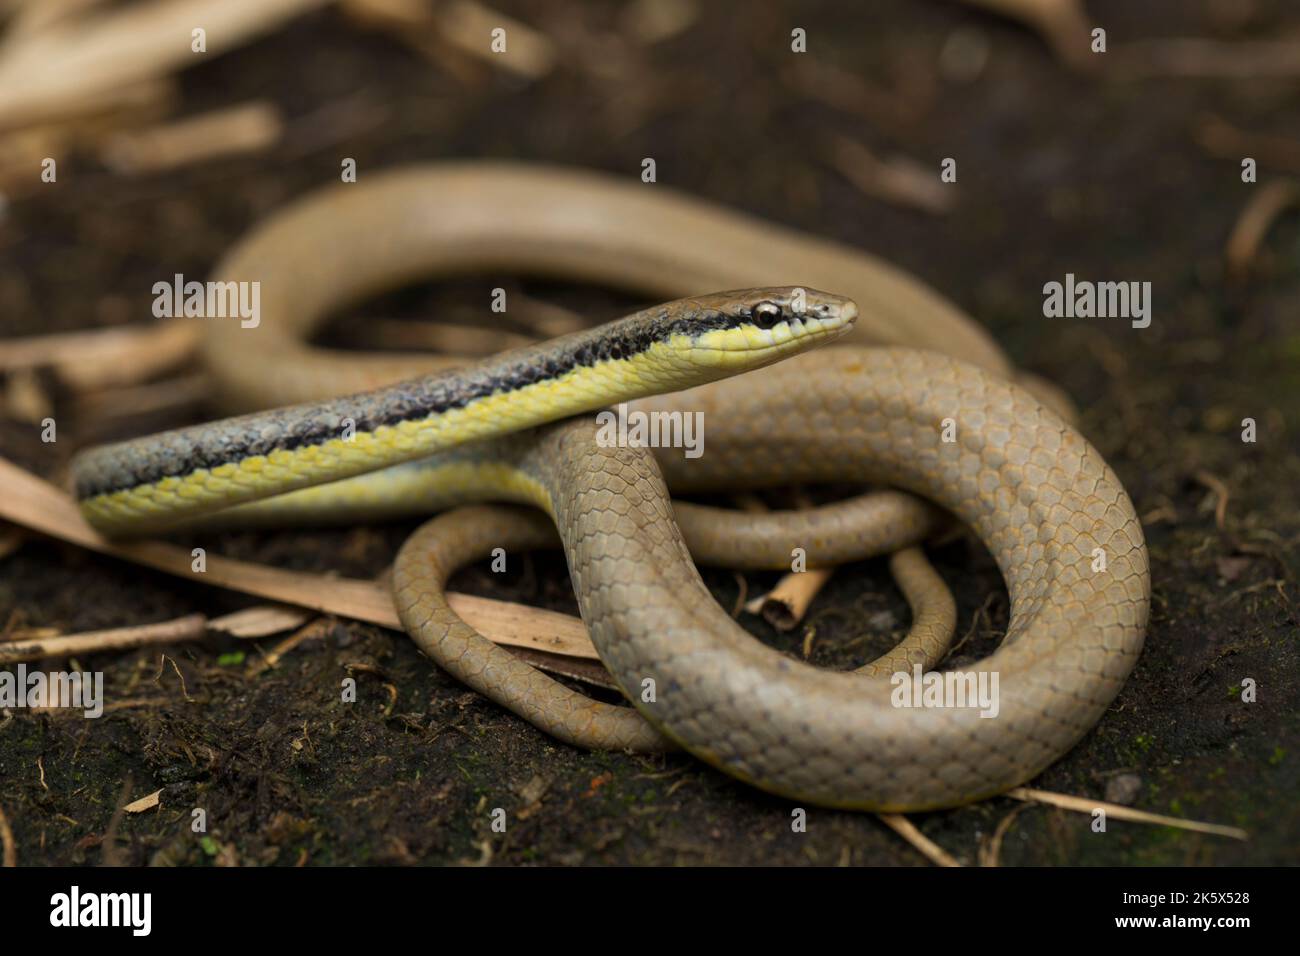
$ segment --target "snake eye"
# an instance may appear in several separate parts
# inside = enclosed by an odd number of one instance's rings
[[[765,301],[755,305],[752,311],[752,321],[760,328],[769,329],[776,325],[782,318],[782,309],[774,303]]]

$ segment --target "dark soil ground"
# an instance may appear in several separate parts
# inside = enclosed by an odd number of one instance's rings
[[[1100,800],[1118,776],[1137,775],[1132,804],[1146,810],[1245,827],[1247,842],[1119,821],[1094,834],[1089,816],[1034,805],[1010,820],[1000,852],[1003,864],[1256,864],[1300,861],[1300,657],[1296,545],[1300,538],[1300,235],[1292,218],[1273,229],[1254,277],[1232,284],[1222,269],[1224,241],[1253,188],[1242,183],[1238,160],[1207,156],[1192,134],[1206,114],[1300,143],[1300,99],[1292,82],[1156,80],[1132,82],[1067,73],[1034,34],[952,3],[928,2],[709,4],[695,29],[648,50],[614,43],[620,5],[499,1],[497,5],[560,39],[567,65],[531,87],[492,71],[461,76],[328,11],[182,76],[184,113],[266,96],[288,111],[291,133],[282,150],[135,181],[112,175],[87,156],[61,166],[59,183],[13,203],[0,227],[0,335],[8,337],[148,320],[151,284],[176,272],[200,276],[247,227],[290,198],[337,179],[341,156],[355,156],[362,171],[433,158],[507,157],[573,163],[634,175],[652,155],[662,183],[884,254],[985,322],[1018,363],[1059,383],[1080,403],[1083,430],[1116,469],[1144,519],[1153,569],[1154,609],[1145,651],[1132,677],[1100,725],[1034,785]],[[437,672],[404,635],[340,620],[257,678],[246,669],[271,643],[219,639],[75,661],[105,674],[106,700],[122,704],[99,719],[0,712],[0,797],[22,863],[174,862],[191,864],[618,863],[926,864],[873,815],[811,810],[806,834],[791,833],[791,804],[736,783],[691,759],[583,753],[557,743]],[[34,538],[0,563],[0,624],[77,632],[236,609],[251,602]],[[843,569],[811,611],[814,663],[845,668],[880,652],[907,629],[907,610],[879,561]],[[943,219],[862,196],[826,162],[836,133],[931,164],[958,158],[960,201]],[[1113,44],[1153,36],[1275,37],[1300,25],[1287,3],[1251,3],[1240,22],[1214,2],[1089,3]],[[381,574],[412,525],[330,532],[225,534],[213,550],[275,564],[359,576]],[[1008,607],[997,571],[979,545],[960,540],[933,553],[959,597],[962,662],[995,647]],[[1116,320],[1043,319],[1041,285],[1064,275],[1153,282],[1154,322],[1143,331]],[[461,589],[575,611],[560,557],[540,554],[506,579],[471,569],[455,582]],[[913,818],[925,835],[968,864],[1019,802],[1004,798]],[[789,77],[791,27],[808,30],[810,56],[863,77],[878,96],[836,106],[796,91]],[[0,455],[59,480],[73,450],[106,439],[60,417],[60,442],[46,446],[28,423],[0,421]],[[959,29],[990,46],[987,68],[968,84],[941,75],[940,52]],[[622,303],[600,291],[524,285],[603,319]],[[417,318],[467,287],[453,283],[400,298],[401,315]],[[162,809],[123,818],[111,843],[104,840],[117,804],[163,787]],[[744,615],[756,637],[799,656],[804,632],[782,635]],[[736,601],[737,577],[723,570],[706,574],[724,607]],[[192,807],[207,810],[210,833],[201,841],[188,828]],[[1230,491],[1222,528],[1209,476]],[[358,678],[358,703],[340,704],[340,680]],[[1244,417],[1258,422],[1257,444],[1239,440]],[[492,833],[490,812],[507,810],[507,833]],[[1240,700],[1244,678],[1258,684],[1257,703]],[[1261,160],[1260,182],[1288,173]],[[751,574],[751,593],[771,579]]]

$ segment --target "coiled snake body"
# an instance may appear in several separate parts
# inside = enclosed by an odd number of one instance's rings
[[[420,528],[403,549],[393,575],[399,613],[421,647],[459,678],[561,739],[589,747],[660,749],[675,743],[726,772],[775,793],[828,806],[897,810],[950,806],[988,796],[1027,780],[1065,752],[1099,719],[1137,660],[1147,621],[1150,582],[1141,528],[1125,491],[1095,449],[1032,393],[1003,379],[1010,371],[992,343],[947,305],[871,258],[681,198],[667,198],[590,175],[500,166],[403,170],[312,198],[273,218],[227,257],[218,278],[262,281],[263,326],[249,331],[213,319],[208,360],[230,397],[247,407],[371,386],[428,368],[423,359],[330,355],[300,344],[306,329],[339,304],[410,279],[478,267],[557,272],[671,295],[752,284],[758,276],[796,278],[810,285],[694,296],[574,336],[357,396],[261,413],[86,452],[74,466],[87,519],[109,533],[129,533],[234,505],[236,518],[345,512],[357,519],[491,499],[533,504],[549,515],[492,505],[451,511]],[[770,518],[750,537],[708,509],[669,503],[668,491],[822,482],[876,482],[915,492],[969,524],[987,545],[1007,581],[1012,614],[1005,642],[978,670],[999,676],[997,716],[960,706],[899,707],[885,676],[912,663],[936,666],[945,648],[918,631],[886,659],[852,674],[825,673],[757,643],[713,602],[689,555],[747,566],[787,566],[792,546],[823,565],[914,544],[934,526],[935,511],[900,493]],[[635,709],[591,702],[473,632],[447,608],[441,591],[453,569],[495,547],[529,548],[553,542],[557,528],[591,640]],[[706,453],[688,461],[678,451],[604,446],[587,411],[640,396],[636,409],[704,411]],[[896,345],[803,350],[847,332],[859,310],[814,285],[850,295],[862,311],[855,335]],[[938,588],[914,551],[895,557],[901,581],[919,594]],[[663,395],[776,362],[762,371]]]

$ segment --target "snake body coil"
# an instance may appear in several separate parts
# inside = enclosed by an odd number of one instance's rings
[[[1149,579],[1142,531],[1126,493],[1093,447],[1035,396],[999,377],[1007,370],[995,349],[932,300],[929,314],[962,330],[950,343],[971,344],[985,368],[929,351],[844,347],[797,354],[848,329],[856,310],[837,296],[786,288],[703,296],[662,306],[582,335],[364,395],[235,419],[86,453],[75,464],[85,514],[107,532],[125,533],[236,504],[250,518],[279,509],[313,515],[344,504],[363,516],[489,499],[539,505],[558,529],[591,640],[636,710],[590,702],[468,629],[439,596],[450,572],[492,543],[510,548],[543,545],[556,534],[540,516],[494,506],[450,512],[420,529],[403,550],[394,573],[398,612],[418,643],[453,674],[553,734],[586,746],[659,750],[673,741],[727,773],[779,794],[830,806],[899,810],[948,806],[984,797],[1025,781],[1065,752],[1099,719],[1136,662],[1148,617]],[[990,549],[1007,582],[1012,608],[1007,638],[978,672],[999,677],[996,717],[962,706],[900,706],[881,666],[846,675],[820,671],[757,643],[713,602],[690,558],[686,543],[727,561],[727,546],[691,508],[682,508],[684,539],[667,492],[813,482],[874,481],[918,493],[969,524]],[[664,206],[586,177],[458,168],[405,172],[299,205],[266,225],[228,259],[222,276],[262,280],[268,350],[227,328],[213,334],[209,351],[228,386],[268,390],[269,363],[298,358],[288,390],[300,399],[327,384],[306,384],[305,370],[336,369],[348,384],[409,371],[403,359],[377,365],[303,351],[294,338],[336,303],[417,275],[480,264],[566,271],[639,285],[711,284],[720,271],[776,268],[769,262],[734,264],[741,250],[722,244],[666,279],[663,247],[612,265],[589,244],[606,219],[633,206],[654,223],[691,220],[721,240],[745,224],[679,199]],[[615,402],[682,389],[788,357],[768,369],[635,403],[638,410],[703,410],[708,427],[706,453],[690,461],[670,451],[603,446],[590,418],[568,416]],[[845,250],[781,233],[772,241],[798,252],[819,283],[869,299],[921,301],[907,280]],[[881,541],[822,541],[818,535],[846,512],[831,510],[770,550],[805,547],[813,564],[873,550]],[[884,509],[893,548],[919,539],[930,525],[930,512],[898,495]],[[904,314],[885,326],[894,341],[938,343]],[[919,642],[914,659],[932,667],[943,651]],[[515,203],[516,220],[493,219],[503,195]],[[435,203],[458,190],[472,197],[449,207]],[[523,237],[512,247],[483,238],[506,233]],[[745,234],[755,260],[774,254]],[[339,438],[342,420],[352,419],[357,433]]]

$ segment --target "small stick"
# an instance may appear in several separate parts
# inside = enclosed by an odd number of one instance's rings
[[[928,104],[917,104],[901,96],[895,91],[872,85],[857,73],[819,60],[797,57],[783,75],[784,83],[804,96],[866,120],[871,127],[897,133],[904,132],[915,126],[922,113],[928,109]]]
[[[197,322],[174,320],[155,325],[76,332],[6,340],[4,349],[0,354],[0,372],[50,367],[64,384],[78,391],[112,386],[131,385],[150,379],[185,362],[197,348],[201,327]]]
[[[209,112],[176,122],[113,136],[100,152],[105,165],[117,172],[134,175],[160,173],[212,159],[264,151],[280,140],[284,127],[280,112],[273,103],[257,101]]]
[[[247,676],[253,677],[277,666],[284,655],[306,641],[326,634],[332,622],[318,618],[308,623],[280,642],[264,657],[253,662],[247,669]]]
[[[761,613],[770,625],[781,631],[790,631],[801,622],[813,600],[834,574],[834,567],[787,572],[767,594],[757,596],[743,606],[748,613]],[[737,496],[742,509],[751,513],[767,511],[766,505],[755,495]],[[803,508],[811,508],[811,503],[803,492],[795,492],[796,503]]]
[[[1300,141],[1288,137],[1246,132],[1213,115],[1207,115],[1202,119],[1194,132],[1194,137],[1203,150],[1216,157],[1238,161],[1251,156],[1262,165],[1271,166],[1300,174]]]
[[[1030,788],[1018,787],[1007,792],[1007,796],[1024,801],[1038,802],[1077,812],[1089,814],[1098,809],[1103,810],[1109,817],[1135,822],[1169,826],[1192,831],[1228,837],[1244,841],[1249,838],[1248,832],[1241,828],[1182,819],[1148,812],[1115,804]]]
[[[1091,55],[1089,42],[1091,35],[1092,25],[1080,0],[960,0],[970,6],[979,7],[1021,22],[1037,32],[1048,44],[1059,59],[1068,66],[1077,69],[1086,69],[1094,65]]]
[[[1267,233],[1281,215],[1300,201],[1300,187],[1292,180],[1273,180],[1253,190],[1250,198],[1243,208],[1233,228],[1225,248],[1225,260],[1229,275],[1239,281],[1245,279],[1251,271]]]
[[[159,789],[150,794],[136,800],[122,807],[125,813],[139,813],[160,806],[160,797],[163,790]]]
[[[1227,504],[1230,498],[1230,489],[1224,481],[1216,476],[1202,469],[1197,471],[1194,475],[1194,480],[1211,490],[1216,495],[1215,514],[1215,520],[1216,528],[1221,532],[1225,530]]]
[[[298,572],[209,555],[204,573],[193,572],[190,550],[155,540],[109,541],[87,524],[73,501],[59,490],[0,457],[0,517],[39,532],[99,553],[117,557],[190,580],[221,586],[280,602],[369,622],[395,630],[403,630],[389,589],[374,582]],[[449,606],[472,627],[498,643],[596,660],[600,659],[580,618],[515,603],[447,592]]]
[[[908,818],[900,814],[879,813],[878,818],[906,840],[933,863],[943,867],[961,867],[960,863],[943,849],[923,835]]]
[[[0,857],[0,863],[3,867],[12,868],[17,866],[16,844],[12,830],[2,807],[0,807],[0,842],[3,846],[3,853]]]
[[[121,650],[155,644],[163,644],[195,639],[204,635],[208,621],[203,614],[192,614],[181,618],[155,624],[135,626],[36,640],[11,642],[0,645],[0,664],[37,660],[48,657],[67,657]]]
[[[1033,804],[1029,803],[1023,803],[1016,807],[1000,821],[987,844],[980,849],[980,866],[995,868],[1001,866],[999,861],[1001,846],[1007,832],[1016,818]]]
[[[436,22],[439,33],[451,44],[466,53],[508,70],[525,79],[538,80],[553,71],[557,58],[555,47],[549,37],[523,23],[472,0],[456,0],[439,8]],[[494,52],[490,45],[494,30],[504,30],[506,47],[503,53]]]
[[[308,11],[325,5],[332,0],[153,0],[112,9],[80,22],[28,35],[22,41],[6,45],[0,58],[0,129],[48,122],[51,116],[83,115],[102,109],[105,97],[131,85],[158,78],[230,51]],[[191,31],[201,24],[211,46],[206,54],[195,54],[190,44]]]
[[[901,156],[885,160],[879,158],[862,144],[845,137],[835,137],[829,152],[833,166],[858,190],[869,196],[936,215],[942,215],[950,212],[956,197],[956,186],[941,182],[938,168],[927,168],[915,161]]]
[[[3,36],[3,44],[14,43],[27,36],[34,35],[85,16],[95,6],[104,2],[104,0],[47,0],[24,2],[17,0],[14,11]]]
[[[801,622],[814,598],[831,578],[834,572],[834,568],[814,568],[803,572],[786,574],[770,592],[756,600],[763,617],[775,628],[782,631],[791,630]]]

